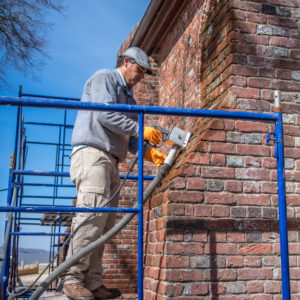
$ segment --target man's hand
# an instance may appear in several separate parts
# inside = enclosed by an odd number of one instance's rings
[[[149,127],[145,126],[144,129],[144,139],[149,141],[150,142],[154,145],[158,145],[161,140],[163,137],[162,133],[158,130],[152,127]]]
[[[151,147],[145,152],[144,157],[144,158],[148,161],[153,163],[159,167],[163,164],[166,157],[166,155],[157,150],[152,147]]]

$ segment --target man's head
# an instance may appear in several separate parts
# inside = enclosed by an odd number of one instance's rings
[[[131,47],[124,51],[118,61],[118,65],[117,66],[123,76],[125,81],[129,88],[132,88],[136,84],[142,79],[144,78],[144,74],[152,74],[152,72],[149,59],[146,53],[141,49],[137,47]]]

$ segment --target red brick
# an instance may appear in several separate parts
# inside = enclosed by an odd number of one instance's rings
[[[169,284],[171,283],[167,284],[166,289],[165,295],[166,294],[168,296],[172,296],[181,295],[184,288],[184,286],[183,285],[178,283],[174,284]]]
[[[244,242],[244,233],[236,232],[230,232],[228,233],[227,234],[227,241],[232,242]]]
[[[181,189],[185,188],[185,178],[180,177],[176,177],[178,178],[175,178],[170,182],[169,187],[172,188],[177,189]]]
[[[237,254],[236,247],[236,245],[232,243],[209,243],[211,244],[206,244],[205,247],[204,253],[207,254],[212,254],[225,255],[223,254],[229,255],[233,255]]]
[[[294,49],[290,51],[290,57],[293,59],[300,59],[300,50],[296,49]]]
[[[190,295],[207,295],[209,292],[209,285],[206,283],[192,283],[190,287]]]
[[[187,181],[186,186],[188,190],[205,190],[206,186],[206,180],[205,180],[201,178],[187,178]]]
[[[170,203],[168,206],[168,215],[177,216],[186,214],[185,213],[185,205],[181,204]]]
[[[243,257],[241,256],[230,256],[226,257],[226,267],[229,268],[238,268],[243,267],[244,263],[243,262]]]
[[[299,41],[284,37],[270,37],[270,45],[272,45],[285,48],[292,48],[299,49],[300,43],[299,45]]]
[[[239,254],[244,255],[256,254],[263,255],[268,254],[272,254],[272,245],[270,244],[246,244],[248,245],[243,245],[239,246]]]
[[[242,205],[256,205],[260,206],[265,205],[269,205],[270,203],[270,196],[261,194],[262,195],[247,194],[243,194],[245,195],[238,195],[237,198],[237,204]]]
[[[257,269],[257,268],[246,269],[247,268],[238,270],[238,280],[259,280],[257,279],[265,280],[263,279],[271,280],[273,276],[273,270],[271,269],[267,269],[261,268]]]
[[[177,243],[167,244],[167,250],[168,255],[188,255],[186,256],[193,255],[198,255],[203,254],[203,246],[201,243],[189,242],[183,243]]]
[[[232,68],[232,74],[236,74],[240,76],[258,76],[259,74],[259,69],[256,67],[250,66],[238,65],[234,65]],[[245,78],[244,80],[246,80]]]
[[[210,205],[197,205],[196,204],[195,209],[194,215],[197,217],[207,217],[211,216],[212,206]]]
[[[238,97],[252,99],[258,99],[260,98],[260,94],[258,89],[248,88],[236,87],[232,87],[232,92]]]
[[[207,154],[201,153],[202,154],[198,153],[194,153],[189,157],[189,161],[191,164],[208,165],[209,163],[209,156]]]
[[[269,129],[267,124],[265,123],[257,122],[241,121],[237,121],[236,123],[236,127],[238,131],[247,132],[265,132],[265,133],[269,132]]]
[[[231,204],[236,203],[236,199],[234,194],[224,193],[206,193],[205,198],[204,200],[206,204]]]
[[[205,270],[204,273],[204,280],[217,281],[235,281],[237,278],[237,271],[232,269],[226,269],[222,270],[218,269],[215,269],[211,270]]]
[[[246,155],[263,156],[269,156],[270,154],[270,148],[269,146],[251,145],[247,144],[243,144],[241,145],[237,145],[237,153],[239,153],[241,155]]]
[[[251,12],[247,12],[247,17],[248,21],[258,23],[266,23],[267,21],[267,19],[265,15],[255,13]]]
[[[216,153],[221,153],[232,154],[236,153],[236,146],[235,144],[225,143],[211,142],[210,145],[210,151]]]
[[[212,154],[211,157],[211,165],[216,166],[225,166],[226,162],[226,156],[223,154]]]
[[[222,295],[226,293],[226,286],[225,284],[217,283],[212,283],[211,287],[211,291],[213,295]],[[222,298],[223,300],[223,297]]]
[[[243,189],[244,193],[259,193],[260,191],[260,189],[261,183],[257,182],[250,181],[247,181],[243,182]]]
[[[195,281],[202,281],[203,275],[202,276],[202,271],[192,270],[179,269],[181,270],[173,269],[171,269],[173,270],[167,270],[161,273],[165,273],[163,274],[162,275],[162,279],[165,280],[172,282],[176,282]]]
[[[181,268],[185,267],[184,262],[184,260],[182,256],[172,255],[168,255],[170,256],[165,256],[163,257],[162,266],[160,267],[171,268]]]
[[[224,178],[228,179],[230,178],[234,178],[234,169],[230,168],[214,167],[202,167],[201,171],[202,177],[207,178],[220,178],[220,179]]]
[[[232,1],[232,7],[243,10],[259,13],[261,8],[259,3],[255,3],[248,1],[241,1],[236,0]]]
[[[239,168],[235,170],[235,175],[236,179],[253,180],[269,180],[270,176],[270,175],[269,171],[265,169],[249,168]]]
[[[199,203],[203,201],[203,195],[197,192],[171,191],[169,191],[164,194],[165,199],[167,199],[167,201],[176,202],[186,202]]]
[[[238,21],[234,21],[233,24],[234,28],[238,31],[244,33],[256,33],[257,28],[255,23],[250,22]]]
[[[265,89],[269,88],[270,83],[270,79],[256,78],[249,78],[247,81],[247,83],[248,87],[261,88],[265,88]]]
[[[266,285],[266,289],[265,292],[268,293],[272,294],[277,293],[281,293],[282,289],[281,291],[281,282],[277,282],[273,281],[271,282]]]
[[[230,209],[229,207],[221,206],[213,206],[212,212],[212,216],[215,217],[229,217],[230,215]]]
[[[247,289],[248,293],[262,293],[264,290],[264,286],[263,282],[255,281],[249,281],[247,285]]]
[[[211,131],[207,131],[202,137],[203,140],[212,141],[225,141],[226,139],[226,135],[224,131],[210,130]]]

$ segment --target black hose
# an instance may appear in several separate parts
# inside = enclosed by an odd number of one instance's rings
[[[127,225],[135,215],[135,213],[128,213],[110,230],[98,239],[87,246],[58,266],[40,285],[34,292],[28,300],[37,300],[52,282],[61,274],[76,263],[78,261],[92,251],[109,240],[120,231],[123,227]],[[143,202],[145,202],[151,195],[154,190],[171,167],[175,158],[177,148],[174,146],[174,151],[171,150],[165,162],[159,170],[157,176],[152,180],[150,184],[145,191],[143,195]],[[134,208],[138,207],[137,203]],[[8,299],[14,299],[14,297]]]

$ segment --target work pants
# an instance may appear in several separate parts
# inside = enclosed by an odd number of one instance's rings
[[[120,180],[118,168],[118,163],[115,157],[108,153],[92,147],[86,147],[79,150],[72,155],[70,171],[71,179],[75,183],[77,192],[77,207],[101,207],[105,201],[113,195],[120,185]],[[94,290],[101,285],[102,264],[101,260],[104,248],[104,244],[101,247],[96,249],[87,255],[65,272],[62,277],[63,283],[66,284],[82,282],[88,290]],[[98,212],[93,216],[76,232],[75,236],[71,239],[67,255],[67,259],[97,239],[104,233],[113,227],[116,213]],[[73,217],[72,224],[72,233],[78,226],[78,225],[91,213],[78,213]],[[118,207],[118,195],[107,206]]]

